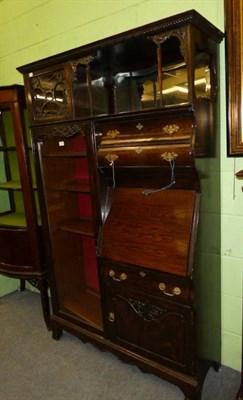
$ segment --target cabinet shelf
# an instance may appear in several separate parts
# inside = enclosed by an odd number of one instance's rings
[[[76,233],[83,235],[90,236],[94,236],[92,220],[91,219],[87,219],[81,218],[79,219],[71,219],[66,221],[59,226],[59,229],[69,232]]]
[[[6,182],[0,183],[0,190],[22,190],[20,181],[8,181]]]
[[[0,215],[0,227],[8,227],[25,228],[27,227],[26,218],[24,213],[21,213],[17,212],[15,213],[11,213],[3,215]],[[41,223],[40,216],[37,216],[37,222],[40,227],[41,225]]]
[[[45,189],[52,191],[60,191],[73,192],[90,193],[90,186],[88,181],[74,181],[70,182],[57,185],[50,187],[49,186]]]
[[[0,151],[4,152],[5,151],[16,151],[16,147],[14,146],[0,146]]]
[[[58,157],[62,158],[69,157],[73,158],[78,157],[87,157],[87,152],[85,151],[79,151],[67,152],[64,151],[60,152],[52,152],[48,154],[41,153],[43,158],[48,157]]]
[[[0,216],[0,226],[17,227],[24,228],[27,226],[26,222],[26,218],[24,213],[12,213],[6,215]]]
[[[0,190],[9,190],[22,191],[21,181],[8,181],[6,182],[0,183]],[[33,186],[32,187],[33,189],[37,189],[37,187],[36,182],[33,182]]]

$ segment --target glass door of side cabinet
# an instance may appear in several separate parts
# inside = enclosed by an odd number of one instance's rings
[[[53,261],[53,271],[55,278],[55,283],[60,311],[73,317],[100,330],[102,329],[101,309],[100,305],[98,275],[96,261],[95,241],[92,206],[92,197],[90,181],[91,177],[89,170],[86,141],[83,135],[79,134],[70,138],[47,137],[39,145],[42,174],[47,210],[51,249]]]
[[[21,181],[21,175],[16,145],[16,139],[14,133],[14,128],[11,109],[2,109],[0,112],[0,161],[1,165],[0,174],[0,225],[13,227],[24,228],[27,226],[23,195],[23,189]],[[32,150],[30,136],[27,126],[28,122],[26,117],[25,121],[26,129],[25,131],[27,136],[23,142],[23,146],[26,147],[26,161],[30,166],[32,178],[32,188],[35,193],[34,196],[35,198],[36,208],[39,209],[34,170]],[[40,226],[40,217],[38,217],[38,222]]]

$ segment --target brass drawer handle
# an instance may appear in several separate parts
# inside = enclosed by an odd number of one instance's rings
[[[109,272],[109,276],[112,277],[113,280],[118,281],[119,281],[119,282],[127,279],[127,275],[125,273],[121,273],[119,277],[120,278],[116,278],[115,276],[115,272],[114,270],[110,270]]]
[[[159,289],[166,295],[172,297],[176,295],[180,295],[181,293],[181,289],[178,287],[174,287],[172,293],[167,292],[166,290],[166,286],[163,282],[159,284]]]

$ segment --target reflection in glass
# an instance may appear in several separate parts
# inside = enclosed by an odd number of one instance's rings
[[[119,113],[124,112],[186,104],[188,101],[188,87],[187,66],[182,53],[184,44],[183,40],[184,36],[180,38],[173,35],[169,36],[165,34],[154,36],[152,41],[143,44],[143,49],[149,44],[148,56],[146,62],[148,68],[138,69],[129,69],[121,71],[114,75],[115,110]],[[141,56],[137,54],[137,58],[133,64],[138,66],[138,57]],[[155,46],[150,46],[153,41]]]
[[[116,104],[117,112],[123,112],[133,110],[147,109],[160,107],[162,102],[162,106],[181,105],[188,102],[188,91],[187,70],[185,62],[178,64],[164,67],[162,73],[162,93],[160,93],[160,84],[158,77],[157,66],[147,71],[133,72],[120,73],[115,76]]]
[[[184,104],[188,102],[188,88],[187,71],[187,67],[185,61],[180,63],[171,65],[164,66],[162,72],[162,96],[163,106],[180,105]]]
[[[195,88],[196,97],[199,98],[206,98],[210,99],[211,95],[211,89],[210,74],[210,70],[207,64],[204,66],[195,69],[195,78],[194,82]]]
[[[121,73],[116,74],[114,78],[115,96],[116,107],[116,112],[124,112],[132,110],[149,109],[147,108],[157,107],[156,88],[156,83],[158,78],[157,67],[156,65],[148,69],[137,71],[133,71]]]
[[[79,117],[87,117],[108,114],[108,93],[105,76],[102,76],[100,69],[96,67],[96,61],[95,59],[88,65],[78,64],[76,68],[75,73],[73,77],[73,87],[74,99],[75,115]]]

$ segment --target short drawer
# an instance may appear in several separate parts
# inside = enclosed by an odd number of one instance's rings
[[[106,285],[119,285],[134,290],[158,297],[166,298],[168,300],[190,305],[192,301],[192,287],[190,278],[185,278],[169,274],[159,272],[148,269],[136,267],[131,267],[123,264],[116,264],[112,262],[102,260],[100,263],[100,271],[102,279]]]

